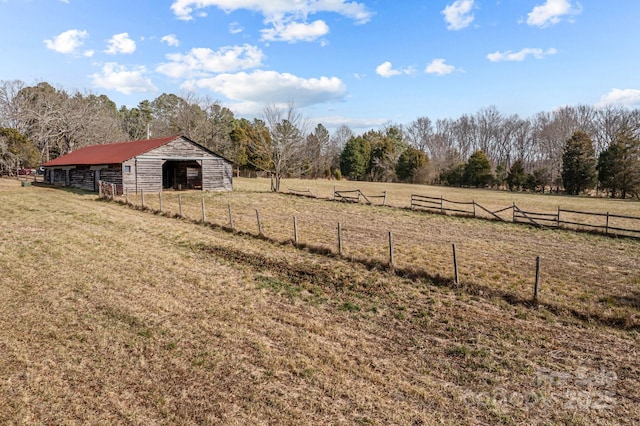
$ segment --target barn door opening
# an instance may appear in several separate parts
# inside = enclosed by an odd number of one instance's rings
[[[163,165],[163,189],[202,189],[202,167],[197,161],[193,160],[189,161],[167,160]]]

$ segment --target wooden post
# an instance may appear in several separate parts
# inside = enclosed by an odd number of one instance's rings
[[[473,216],[475,219],[476,215],[476,205],[475,200],[472,200],[473,208]]]
[[[395,263],[394,260],[394,254],[393,239],[393,235],[391,231],[388,232],[389,248],[389,264],[390,268],[394,268]]]
[[[126,189],[125,187],[125,201],[127,205],[129,204],[128,191],[127,187]]]
[[[609,235],[608,234],[609,230],[609,220],[610,216],[608,211],[606,215],[606,219],[605,234]]]
[[[335,185],[333,189],[333,194],[332,198],[335,202],[336,187]]]
[[[455,243],[452,245],[453,253],[454,273],[454,282],[457,286],[459,283],[459,274],[457,258],[456,244]]]
[[[298,239],[298,234],[297,217],[293,215],[294,236],[294,244],[297,245],[299,240]]]
[[[443,204],[443,196],[441,195],[441,203],[440,210],[441,208],[441,213],[444,213]]]
[[[263,235],[262,231],[262,227],[260,217],[259,211],[260,210],[256,209],[256,215],[258,230],[258,235],[261,236]]]
[[[228,206],[229,222],[231,230],[235,229],[234,228],[233,217],[232,212],[232,208],[230,204]]]
[[[183,216],[182,209],[182,205],[181,194],[179,194],[178,197],[178,208],[179,216],[181,217]]]
[[[142,207],[144,210],[145,206],[145,201],[144,192],[145,191],[141,190],[141,199]]]
[[[383,206],[386,205],[387,193],[387,191],[384,191]]]
[[[559,206],[558,205],[557,221],[557,228],[560,229],[560,213],[561,211]]]
[[[204,195],[201,199],[202,217],[202,221],[203,223],[206,222],[206,215],[205,202]]]
[[[539,287],[540,281],[540,256],[536,256],[536,273],[535,278],[534,293],[533,298],[534,302],[537,302],[538,298]]]
[[[338,251],[341,256],[343,252],[343,248],[342,229],[342,225],[339,221],[338,226]]]
[[[516,223],[516,204],[517,203],[513,202],[513,211],[512,215],[513,213],[512,222],[515,223]]]
[[[163,206],[162,191],[160,191],[159,194],[159,211],[162,212],[163,210]]]

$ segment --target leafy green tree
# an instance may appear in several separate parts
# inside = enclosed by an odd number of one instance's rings
[[[562,158],[562,178],[565,192],[572,195],[577,195],[586,190],[594,187],[597,181],[595,152],[593,142],[585,132],[581,131],[575,131],[571,138],[566,141]]]
[[[509,170],[506,180],[510,191],[521,190],[526,185],[528,177],[526,173],[524,168],[523,161],[519,159],[515,161]]]
[[[340,156],[340,168],[342,175],[350,179],[357,180],[365,180],[369,167],[371,155],[371,146],[368,140],[362,136],[352,137],[347,142]]]
[[[428,157],[422,150],[409,146],[399,156],[395,169],[397,177],[402,181],[415,182],[415,178],[417,177],[418,171],[426,166],[428,162]]]
[[[640,139],[636,138],[627,128],[617,135],[615,140],[611,143],[609,147],[600,154],[597,164],[598,179],[602,187],[610,192],[612,197],[616,197],[625,198],[629,195],[638,195],[640,192]]]
[[[477,150],[471,155],[464,168],[464,182],[469,185],[477,187],[485,187],[492,182],[493,178],[490,161],[484,152],[480,150]]]

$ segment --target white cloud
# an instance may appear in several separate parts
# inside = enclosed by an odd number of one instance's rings
[[[389,78],[395,76],[404,74],[407,75],[412,74],[414,71],[412,67],[408,67],[403,69],[393,69],[392,62],[386,61],[376,67],[375,73],[385,78]]]
[[[260,112],[264,106],[269,104],[284,105],[293,101],[297,108],[322,103],[339,101],[344,98],[346,86],[338,77],[325,77],[305,79],[288,73],[281,73],[273,71],[256,70],[251,73],[242,72],[234,74],[221,74],[214,77],[188,82],[188,86],[208,89],[225,97],[234,102],[234,109],[243,113]]]
[[[93,86],[96,88],[101,88],[109,90],[113,90],[128,95],[135,93],[146,93],[157,92],[157,88],[153,84],[149,78],[145,76],[146,72],[146,68],[142,66],[134,68],[130,70],[126,67],[115,63],[106,63],[103,67],[101,73],[96,73],[91,75]]]
[[[88,32],[74,29],[63,32],[52,39],[44,40],[45,45],[50,49],[62,54],[73,54],[77,53],[77,49],[83,45],[83,40],[89,36]]]
[[[439,58],[438,59],[434,59],[431,63],[426,66],[425,71],[426,73],[431,74],[445,75],[453,73],[456,69],[455,66],[446,64],[445,59]]]
[[[313,41],[329,33],[329,28],[325,21],[319,20],[309,23],[307,21],[308,17],[317,13],[335,13],[354,20],[359,24],[367,23],[371,18],[372,14],[363,3],[347,0],[276,0],[272,1],[256,0],[174,0],[171,8],[179,20],[192,20],[197,11],[210,7],[216,7],[228,13],[242,9],[253,11],[262,15],[265,23],[269,27],[262,30],[262,39],[266,41],[284,41],[288,42],[305,41]],[[233,34],[240,29],[237,25],[231,25],[230,30]]]
[[[262,30],[262,40],[267,41],[284,41],[292,43],[299,41],[313,41],[325,35],[329,32],[329,26],[322,20],[317,20],[310,24],[298,22],[282,23],[284,22],[274,22],[274,27]]]
[[[492,62],[515,61],[524,61],[528,56],[532,56],[536,59],[542,59],[547,56],[551,55],[555,55],[558,49],[552,48],[545,50],[538,48],[525,48],[517,52],[508,51],[502,52],[497,51],[487,55],[487,58]]]
[[[445,9],[441,11],[447,24],[447,29],[452,30],[459,30],[465,28],[470,25],[474,18],[472,11],[474,7],[474,0],[457,0],[445,7]]]
[[[613,105],[617,106],[636,107],[640,107],[640,90],[636,89],[622,89],[614,88],[607,94],[602,96],[600,100],[596,105],[598,107],[604,107]]]
[[[173,78],[187,78],[208,76],[212,73],[221,73],[254,68],[261,66],[264,55],[261,49],[255,46],[246,44],[242,46],[227,46],[215,51],[208,48],[197,48],[191,49],[187,54],[169,54],[166,56],[171,62],[162,64],[155,69],[161,73]]]
[[[568,15],[575,15],[581,13],[581,8],[579,4],[574,7],[571,2],[571,0],[547,0],[542,4],[534,7],[532,11],[529,13],[526,21],[528,25],[541,27],[542,28],[559,23],[562,17]]]
[[[232,34],[238,34],[244,31],[244,28],[237,22],[233,22],[229,24],[229,32]]]
[[[168,34],[170,35],[166,35],[161,38],[161,41],[167,43],[168,46],[177,47],[180,43],[178,39],[175,34]]]
[[[131,54],[135,52],[136,48],[136,43],[129,37],[128,33],[124,33],[116,34],[111,37],[108,41],[108,46],[104,53],[115,55],[119,53],[126,54]]]
[[[309,15],[324,12],[333,12],[352,19],[360,23],[369,22],[372,14],[363,3],[345,0],[279,0],[275,1],[253,0],[174,0],[171,9],[178,18],[184,20],[191,20],[195,10],[211,7],[216,7],[228,13],[241,9],[245,9],[260,13],[266,18],[294,16],[305,18]]]

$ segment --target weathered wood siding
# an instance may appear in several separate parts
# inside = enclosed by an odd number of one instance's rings
[[[88,169],[73,169],[69,171],[69,186],[89,191],[94,191],[94,177],[95,171]]]
[[[126,161],[122,163],[122,178],[123,192],[125,191],[129,193],[136,193],[137,189],[136,172],[136,159],[132,159]]]
[[[210,158],[202,161],[203,190],[217,191],[232,190],[232,165],[223,159],[219,158]]]
[[[162,168],[163,162],[162,158],[150,158],[146,157],[136,157],[135,178],[137,179],[136,192],[144,191],[145,192],[162,192]]]
[[[177,139],[141,155],[136,157],[135,176],[137,180],[137,191],[142,190],[146,192],[158,192],[162,190],[162,164],[167,160],[185,161],[190,160],[198,161],[202,168],[202,189],[211,191],[222,190],[232,190],[232,165],[224,159],[211,153],[200,146],[188,140],[181,138]]]

